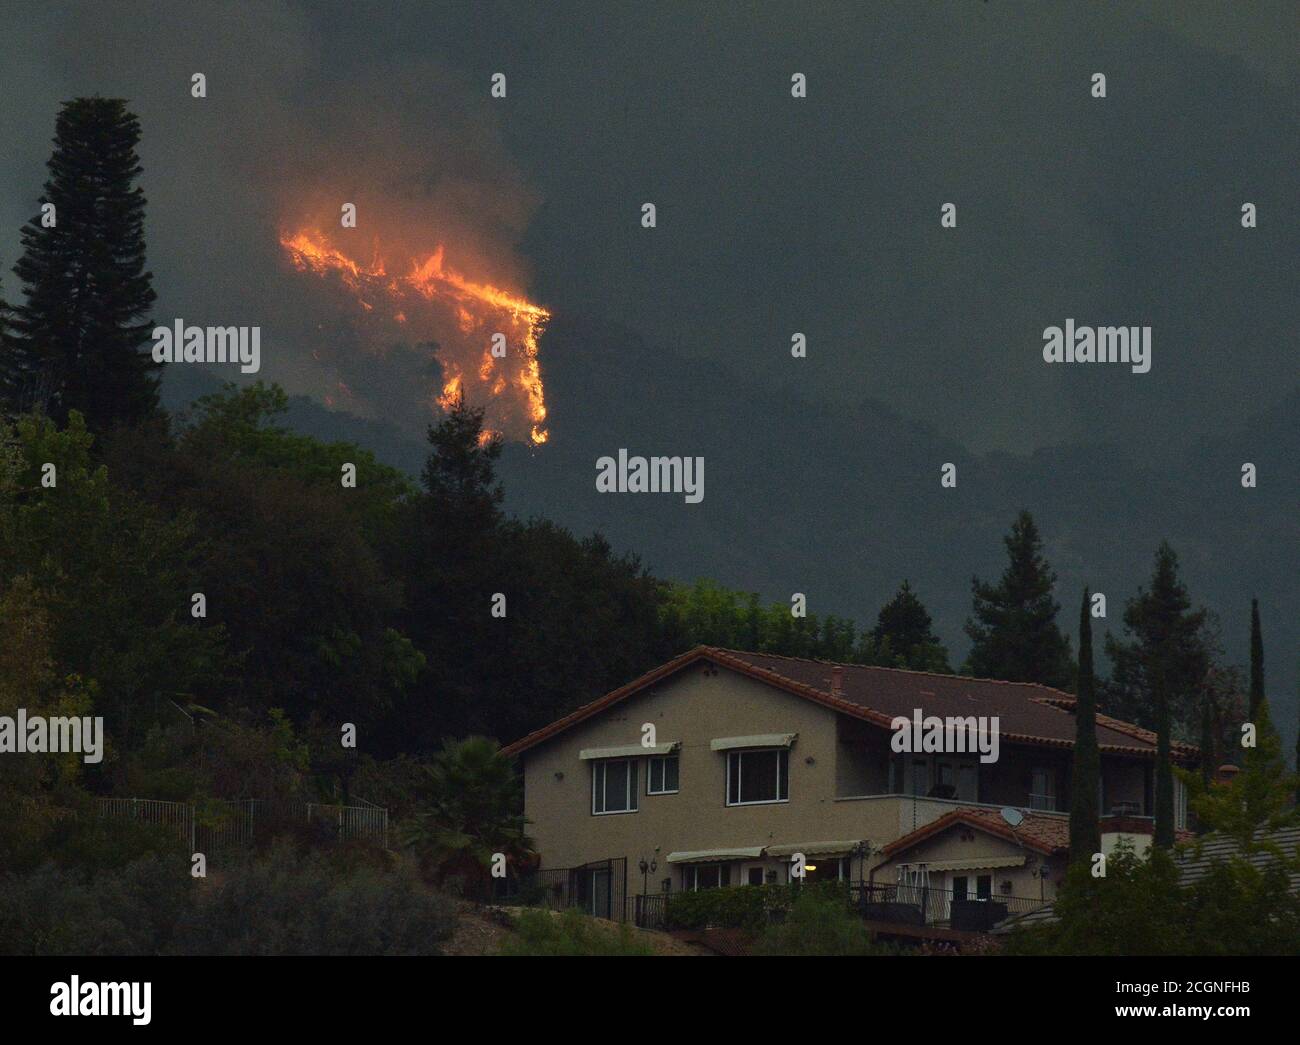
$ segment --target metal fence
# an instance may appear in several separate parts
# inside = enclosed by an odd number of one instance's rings
[[[1009,916],[1036,910],[1047,902],[1043,899],[1002,895],[980,897],[967,893],[957,894],[950,890],[903,884],[870,884],[858,882],[851,885],[850,892],[854,905],[864,916],[874,920],[895,921],[920,925],[937,925],[955,928],[986,929]]]
[[[555,909],[577,908],[591,915],[617,921],[626,921],[629,916],[629,899],[627,895],[627,861],[625,856],[593,862],[576,867],[542,869],[520,875],[510,874],[505,879],[491,879],[488,897],[492,902],[544,907]]]
[[[154,825],[174,835],[193,852],[211,853],[251,846],[256,838],[271,837],[305,825],[322,841],[360,841],[388,848],[388,810],[370,803],[363,806],[340,805],[264,799],[210,800],[198,804],[136,798],[100,798],[98,802],[98,817],[108,821],[130,821]]]
[[[629,909],[627,919],[640,928],[658,930],[662,931],[668,928],[667,912],[670,894],[662,893],[633,895],[626,899]]]

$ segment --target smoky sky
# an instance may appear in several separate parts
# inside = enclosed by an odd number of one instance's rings
[[[386,361],[318,351],[331,317],[311,291],[285,273],[275,231],[287,212],[324,199],[375,201],[392,227],[436,228],[464,247],[475,269],[506,281],[556,312],[596,313],[672,350],[689,382],[691,360],[703,359],[764,385],[845,406],[873,398],[978,452],[1105,441],[1157,462],[1196,436],[1226,432],[1294,387],[1297,10],[1294,5],[992,3],[940,4],[47,4],[5,3],[0,48],[0,259],[11,298],[18,229],[35,211],[59,101],[92,93],[128,98],[142,121],[149,246],[162,317],[263,325],[264,375],[307,395],[324,396],[341,373],[362,392],[359,412],[415,419],[411,376],[429,364],[399,345]],[[1143,376],[1118,366],[1045,366],[1041,354],[1043,329],[1072,317],[1079,324],[1152,326],[1153,368]],[[806,333],[810,357],[792,366],[790,335]],[[957,204],[958,229],[940,229],[940,206]],[[1241,229],[1242,203],[1257,204],[1259,228]],[[489,98],[490,76],[507,75],[507,98]],[[792,73],[808,76],[808,98],[790,97]],[[656,203],[658,228],[640,227],[642,203]],[[192,73],[207,75],[208,98],[190,97]],[[1107,99],[1089,95],[1093,72],[1107,75]]]

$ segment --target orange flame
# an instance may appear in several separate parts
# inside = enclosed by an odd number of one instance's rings
[[[474,281],[447,266],[443,244],[426,256],[411,258],[408,275],[389,275],[389,267],[376,242],[371,262],[363,265],[330,244],[325,235],[308,227],[280,235],[280,243],[297,271],[324,277],[332,274],[346,287],[364,313],[385,317],[404,329],[412,324],[411,302],[420,300],[443,307],[464,337],[482,336],[484,345],[478,366],[449,355],[438,358],[443,370],[443,387],[435,402],[448,411],[460,395],[480,396],[489,404],[500,397],[515,398],[518,410],[503,410],[507,416],[522,413],[528,441],[537,446],[547,441],[549,434],[544,425],[547,414],[538,358],[538,342],[551,313],[519,295],[489,284]],[[508,359],[494,356],[490,343],[497,332],[506,335]],[[502,433],[484,428],[486,438]],[[490,405],[488,420],[494,420]]]

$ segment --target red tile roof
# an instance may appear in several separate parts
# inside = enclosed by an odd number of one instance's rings
[[[1069,819],[1065,816],[1031,812],[1025,812],[1023,822],[1014,830],[1002,819],[999,810],[972,807],[957,809],[883,847],[882,853],[889,859],[923,841],[941,833],[958,824],[963,824],[1047,855],[1069,849]]]
[[[1007,682],[888,668],[849,665],[700,646],[505,747],[506,755],[516,755],[693,664],[703,661],[715,663],[842,713],[889,729],[894,716],[911,716],[914,708],[939,717],[998,716],[1001,742],[1072,748],[1074,740],[1074,696],[1040,684]],[[1155,756],[1156,734],[1133,724],[1098,714],[1097,739],[1101,751],[1140,756]],[[1174,757],[1189,758],[1196,754],[1196,748],[1174,743]],[[832,668],[841,676],[840,691],[832,691]]]
[[[882,852],[889,860],[925,840],[941,833],[958,824],[963,824],[1048,855],[1069,851],[1069,819],[1068,815],[1022,810],[1023,822],[1013,830],[996,809],[980,807],[964,807],[948,813],[939,819],[895,840],[883,847]],[[1151,833],[1154,821],[1131,818],[1101,818],[1102,831],[1121,830],[1132,834]],[[1175,841],[1184,841],[1194,837],[1191,831],[1178,830]]]

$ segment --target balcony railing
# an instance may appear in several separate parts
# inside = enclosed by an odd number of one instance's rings
[[[865,918],[875,921],[889,921],[920,926],[944,926],[957,929],[984,930],[1011,916],[1036,910],[1047,904],[1045,899],[996,894],[986,897],[979,897],[968,893],[956,894],[951,890],[915,886],[854,883],[850,889],[855,905]]]

